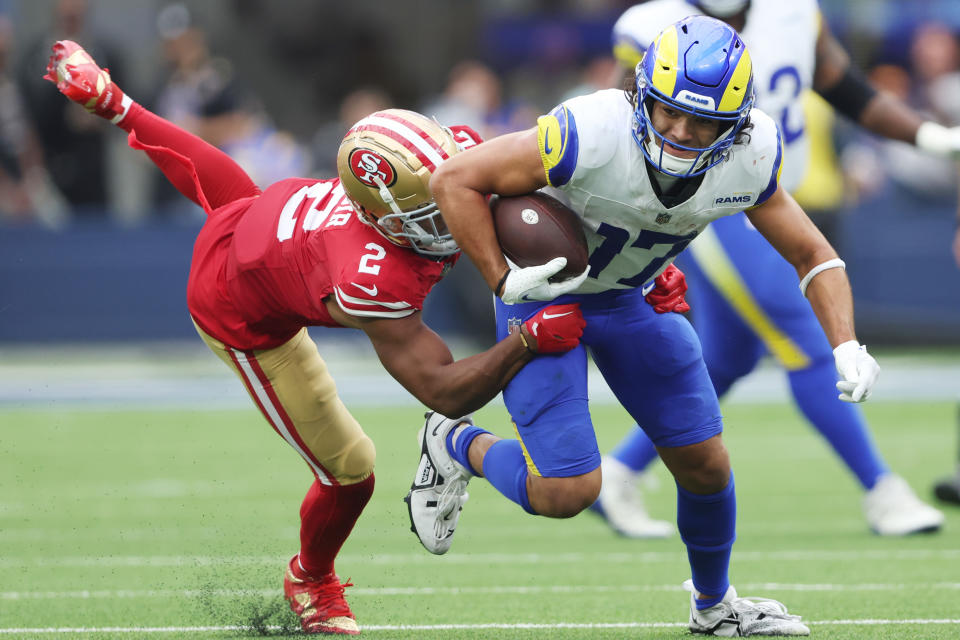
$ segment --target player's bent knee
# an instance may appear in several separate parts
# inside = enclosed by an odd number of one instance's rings
[[[682,479],[678,475],[677,479],[681,486],[694,493],[705,495],[715,493],[722,490],[728,483],[730,476],[730,469],[729,465],[723,466],[708,466],[689,470],[684,473]]]
[[[363,433],[360,438],[356,439],[336,460],[336,468],[330,470],[340,484],[345,485],[355,484],[363,481],[373,473],[376,456],[375,446],[372,440]]]
[[[680,486],[696,494],[710,494],[722,490],[729,481],[730,469],[729,455],[719,435],[705,441],[689,446],[657,449],[662,459]]]
[[[567,478],[545,478],[532,476],[530,485],[529,496],[532,508],[540,515],[556,518],[572,518],[593,504],[599,496],[601,477],[598,469],[588,474]]]

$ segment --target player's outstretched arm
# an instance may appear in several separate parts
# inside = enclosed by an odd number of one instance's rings
[[[836,110],[875,134],[891,139],[903,141],[935,154],[960,158],[960,127],[948,128],[929,120],[891,93],[876,90],[851,63],[850,57],[830,31],[828,26],[823,21],[816,45],[816,65],[813,85],[815,90],[823,96]]]
[[[751,222],[757,229],[797,271],[802,292],[806,295],[834,351],[837,368],[842,380],[836,384],[842,401],[859,402],[868,398],[879,374],[879,366],[857,340],[854,329],[853,303],[850,286],[842,262],[828,242],[791,196],[781,186],[770,199],[747,213]]]
[[[577,346],[585,323],[577,304],[547,306],[520,326],[519,330],[484,352],[456,361],[441,338],[423,323],[419,312],[400,319],[367,319],[357,324],[369,337],[383,365],[392,376],[429,408],[448,416],[462,416],[480,408],[496,396],[515,374],[536,355],[565,352]]]

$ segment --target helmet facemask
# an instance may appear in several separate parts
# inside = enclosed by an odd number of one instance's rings
[[[441,256],[452,255],[460,250],[442,218],[442,214],[436,204],[432,201],[405,211],[401,209],[386,185],[378,175],[372,179],[378,185],[380,197],[392,212],[375,218],[373,225],[383,234],[393,241],[405,239],[408,245],[419,253],[426,255]],[[366,216],[361,216],[361,220],[370,223]]]
[[[699,113],[664,97],[655,91],[641,91],[642,76],[637,75],[638,90],[637,105],[634,112],[633,136],[648,161],[661,172],[676,177],[686,178],[698,176],[725,159],[733,143],[747,116],[718,117],[714,114]],[[653,125],[651,114],[654,101],[689,114],[714,120],[720,123],[718,136],[712,143],[704,147],[687,146],[665,138]],[[696,152],[696,156],[692,158],[681,158],[670,153],[667,145],[681,150]]]

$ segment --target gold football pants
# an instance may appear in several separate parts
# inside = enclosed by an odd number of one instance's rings
[[[334,381],[319,353],[316,345],[303,327],[291,340],[275,348],[255,351],[234,349],[208,335],[195,324],[198,332],[208,347],[240,377],[254,402],[277,433],[302,456],[320,482],[329,485],[349,485],[363,481],[373,473],[375,450],[373,443],[339,398]]]

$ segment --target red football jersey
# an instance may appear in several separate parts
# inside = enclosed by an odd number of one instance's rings
[[[231,203],[211,213],[195,244],[188,289],[188,308],[199,326],[210,335],[237,349],[267,349],[283,344],[305,325],[339,326],[328,313],[323,300],[330,295],[347,314],[361,317],[402,318],[422,309],[423,299],[457,259],[456,255],[439,260],[393,244],[357,217],[338,179],[320,180],[293,178],[270,185],[261,195]]]

